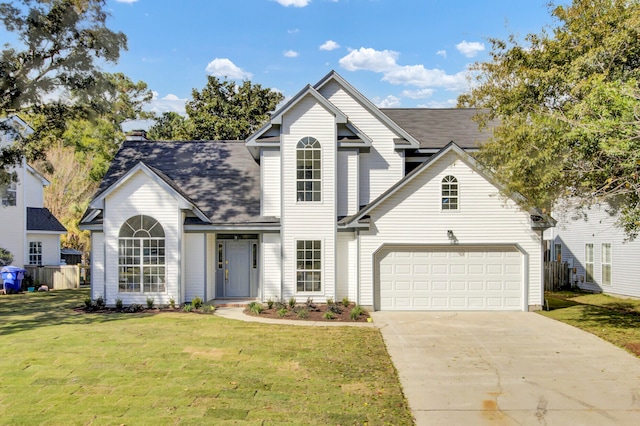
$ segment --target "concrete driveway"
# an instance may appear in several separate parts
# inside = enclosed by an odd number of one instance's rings
[[[466,313],[440,312],[373,312],[374,323],[380,327],[390,355],[398,371],[402,386],[418,425],[640,425],[640,359],[590,334],[534,313],[516,312],[470,312]]]

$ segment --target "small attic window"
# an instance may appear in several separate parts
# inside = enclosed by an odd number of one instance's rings
[[[441,202],[442,210],[458,210],[458,180],[453,176],[449,175],[444,177],[442,181]]]

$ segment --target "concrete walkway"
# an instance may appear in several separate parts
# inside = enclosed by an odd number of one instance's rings
[[[534,313],[516,312],[499,312],[493,313],[373,312],[374,324],[380,327],[391,358],[398,371],[405,394],[418,425],[640,425],[640,359],[588,333]]]

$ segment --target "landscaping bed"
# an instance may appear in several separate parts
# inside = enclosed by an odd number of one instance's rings
[[[270,300],[267,303],[253,302],[244,310],[245,314],[267,318],[277,319],[311,321],[340,322],[366,322],[370,320],[368,312],[358,305],[351,302],[346,298],[337,303],[330,299],[325,303],[315,303],[312,299],[308,299],[305,303],[299,303],[293,298],[284,303]]]
[[[566,292],[549,292],[544,295],[550,310],[539,312],[543,315],[566,323],[591,333],[632,353],[640,358],[640,300],[627,298],[623,298],[602,294],[590,294],[579,292]]]

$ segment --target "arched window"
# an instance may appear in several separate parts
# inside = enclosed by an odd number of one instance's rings
[[[297,201],[321,201],[321,149],[320,144],[314,137],[304,137],[297,143],[296,162]]]
[[[119,255],[118,259],[119,275],[119,292],[166,292],[165,255],[165,233],[159,222],[150,216],[138,215],[130,218],[120,227],[119,238]]]
[[[442,181],[442,189],[441,200],[442,210],[458,210],[458,180],[453,176],[449,175],[444,177]]]

